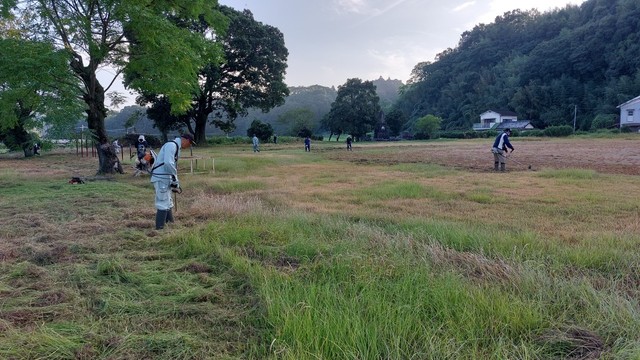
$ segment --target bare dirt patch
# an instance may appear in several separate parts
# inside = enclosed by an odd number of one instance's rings
[[[575,168],[580,169],[589,169],[603,173],[636,175],[640,174],[640,136],[631,135],[627,138],[615,139],[546,139],[512,138],[511,141],[515,148],[507,164],[507,170],[520,171],[534,170]],[[430,163],[477,172],[486,172],[493,171],[493,156],[490,150],[493,139],[476,139],[461,141],[396,143],[392,142],[367,144],[365,150],[380,149],[379,152],[361,151],[357,148],[352,152],[341,151],[328,156],[333,159],[349,161],[360,164],[366,163],[388,165],[407,163]]]

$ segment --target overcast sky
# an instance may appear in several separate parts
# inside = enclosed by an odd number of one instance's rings
[[[359,78],[363,80],[374,80],[380,77],[400,80],[406,83],[414,66],[422,61],[433,61],[436,54],[456,46],[462,33],[481,23],[492,23],[496,16],[517,8],[525,10],[536,8],[542,12],[569,4],[579,5],[585,0],[219,0],[219,3],[240,10],[249,9],[257,21],[276,27],[284,34],[286,46],[289,52],[286,82],[288,86],[309,86],[313,85],[336,86],[344,84],[348,78]],[[129,96],[129,104],[133,103],[133,97],[117,82],[112,89]],[[112,78],[106,69],[100,78],[101,82]]]
[[[286,46],[289,52],[286,82],[288,86],[308,86],[313,85],[336,86],[344,84],[348,78],[359,78],[363,80],[374,80],[380,77],[407,81],[414,66],[420,62],[434,60],[435,55],[450,47],[455,48],[462,33],[480,23],[492,23],[497,15],[518,8],[525,10],[536,8],[542,12],[569,4],[580,4],[585,0],[219,0],[219,3],[239,10],[249,9],[258,21],[276,27],[284,34]]]

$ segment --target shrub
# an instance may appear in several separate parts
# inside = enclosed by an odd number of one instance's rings
[[[442,119],[434,115],[429,114],[425,116],[418,119],[417,120],[414,126],[416,133],[416,138],[423,139],[438,138],[438,131],[441,127]]]
[[[442,138],[457,139],[461,139],[465,138],[465,132],[461,131],[452,130],[448,131],[443,131],[439,133],[440,137]]]
[[[573,129],[571,126],[567,125],[563,125],[559,126],[551,126],[546,128],[543,132],[545,136],[554,137],[565,137],[570,135],[573,134]]]
[[[463,132],[464,138],[467,139],[477,138],[479,137],[479,133],[476,131],[470,130],[472,131],[467,131]]]
[[[251,143],[251,139],[243,136],[236,136],[232,137],[222,136],[214,136],[207,139],[207,143],[211,145],[225,145],[244,144]],[[282,138],[279,138],[279,142],[280,140]]]
[[[544,134],[542,130],[534,129],[536,130],[530,130],[524,131],[520,133],[520,136],[525,137],[542,137]]]
[[[489,138],[493,138],[497,137],[498,133],[498,131],[494,130],[489,130],[487,131],[486,132],[486,137]]]
[[[617,123],[617,119],[616,115],[612,114],[598,114],[592,121],[591,125],[591,129],[603,129],[615,127]]]

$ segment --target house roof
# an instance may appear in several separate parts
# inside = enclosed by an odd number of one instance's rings
[[[492,129],[497,130],[502,130],[506,128],[515,129],[521,129],[519,130],[525,129],[529,125],[533,126],[529,120],[521,120],[517,121],[511,121],[499,123]]]
[[[486,111],[481,114],[481,116],[489,112],[494,112],[500,115],[505,116],[517,116],[517,113],[507,110],[493,110],[489,109],[491,110]]]
[[[636,101],[639,100],[640,100],[640,96],[638,96],[634,98],[630,100],[629,100],[626,102],[617,106],[617,108],[619,108],[623,107],[623,106]]]

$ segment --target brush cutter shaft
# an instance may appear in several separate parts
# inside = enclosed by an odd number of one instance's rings
[[[516,163],[521,165],[526,166],[530,169],[531,169],[531,165],[525,164],[515,159],[513,159],[511,155],[506,157],[508,158],[508,159]]]

